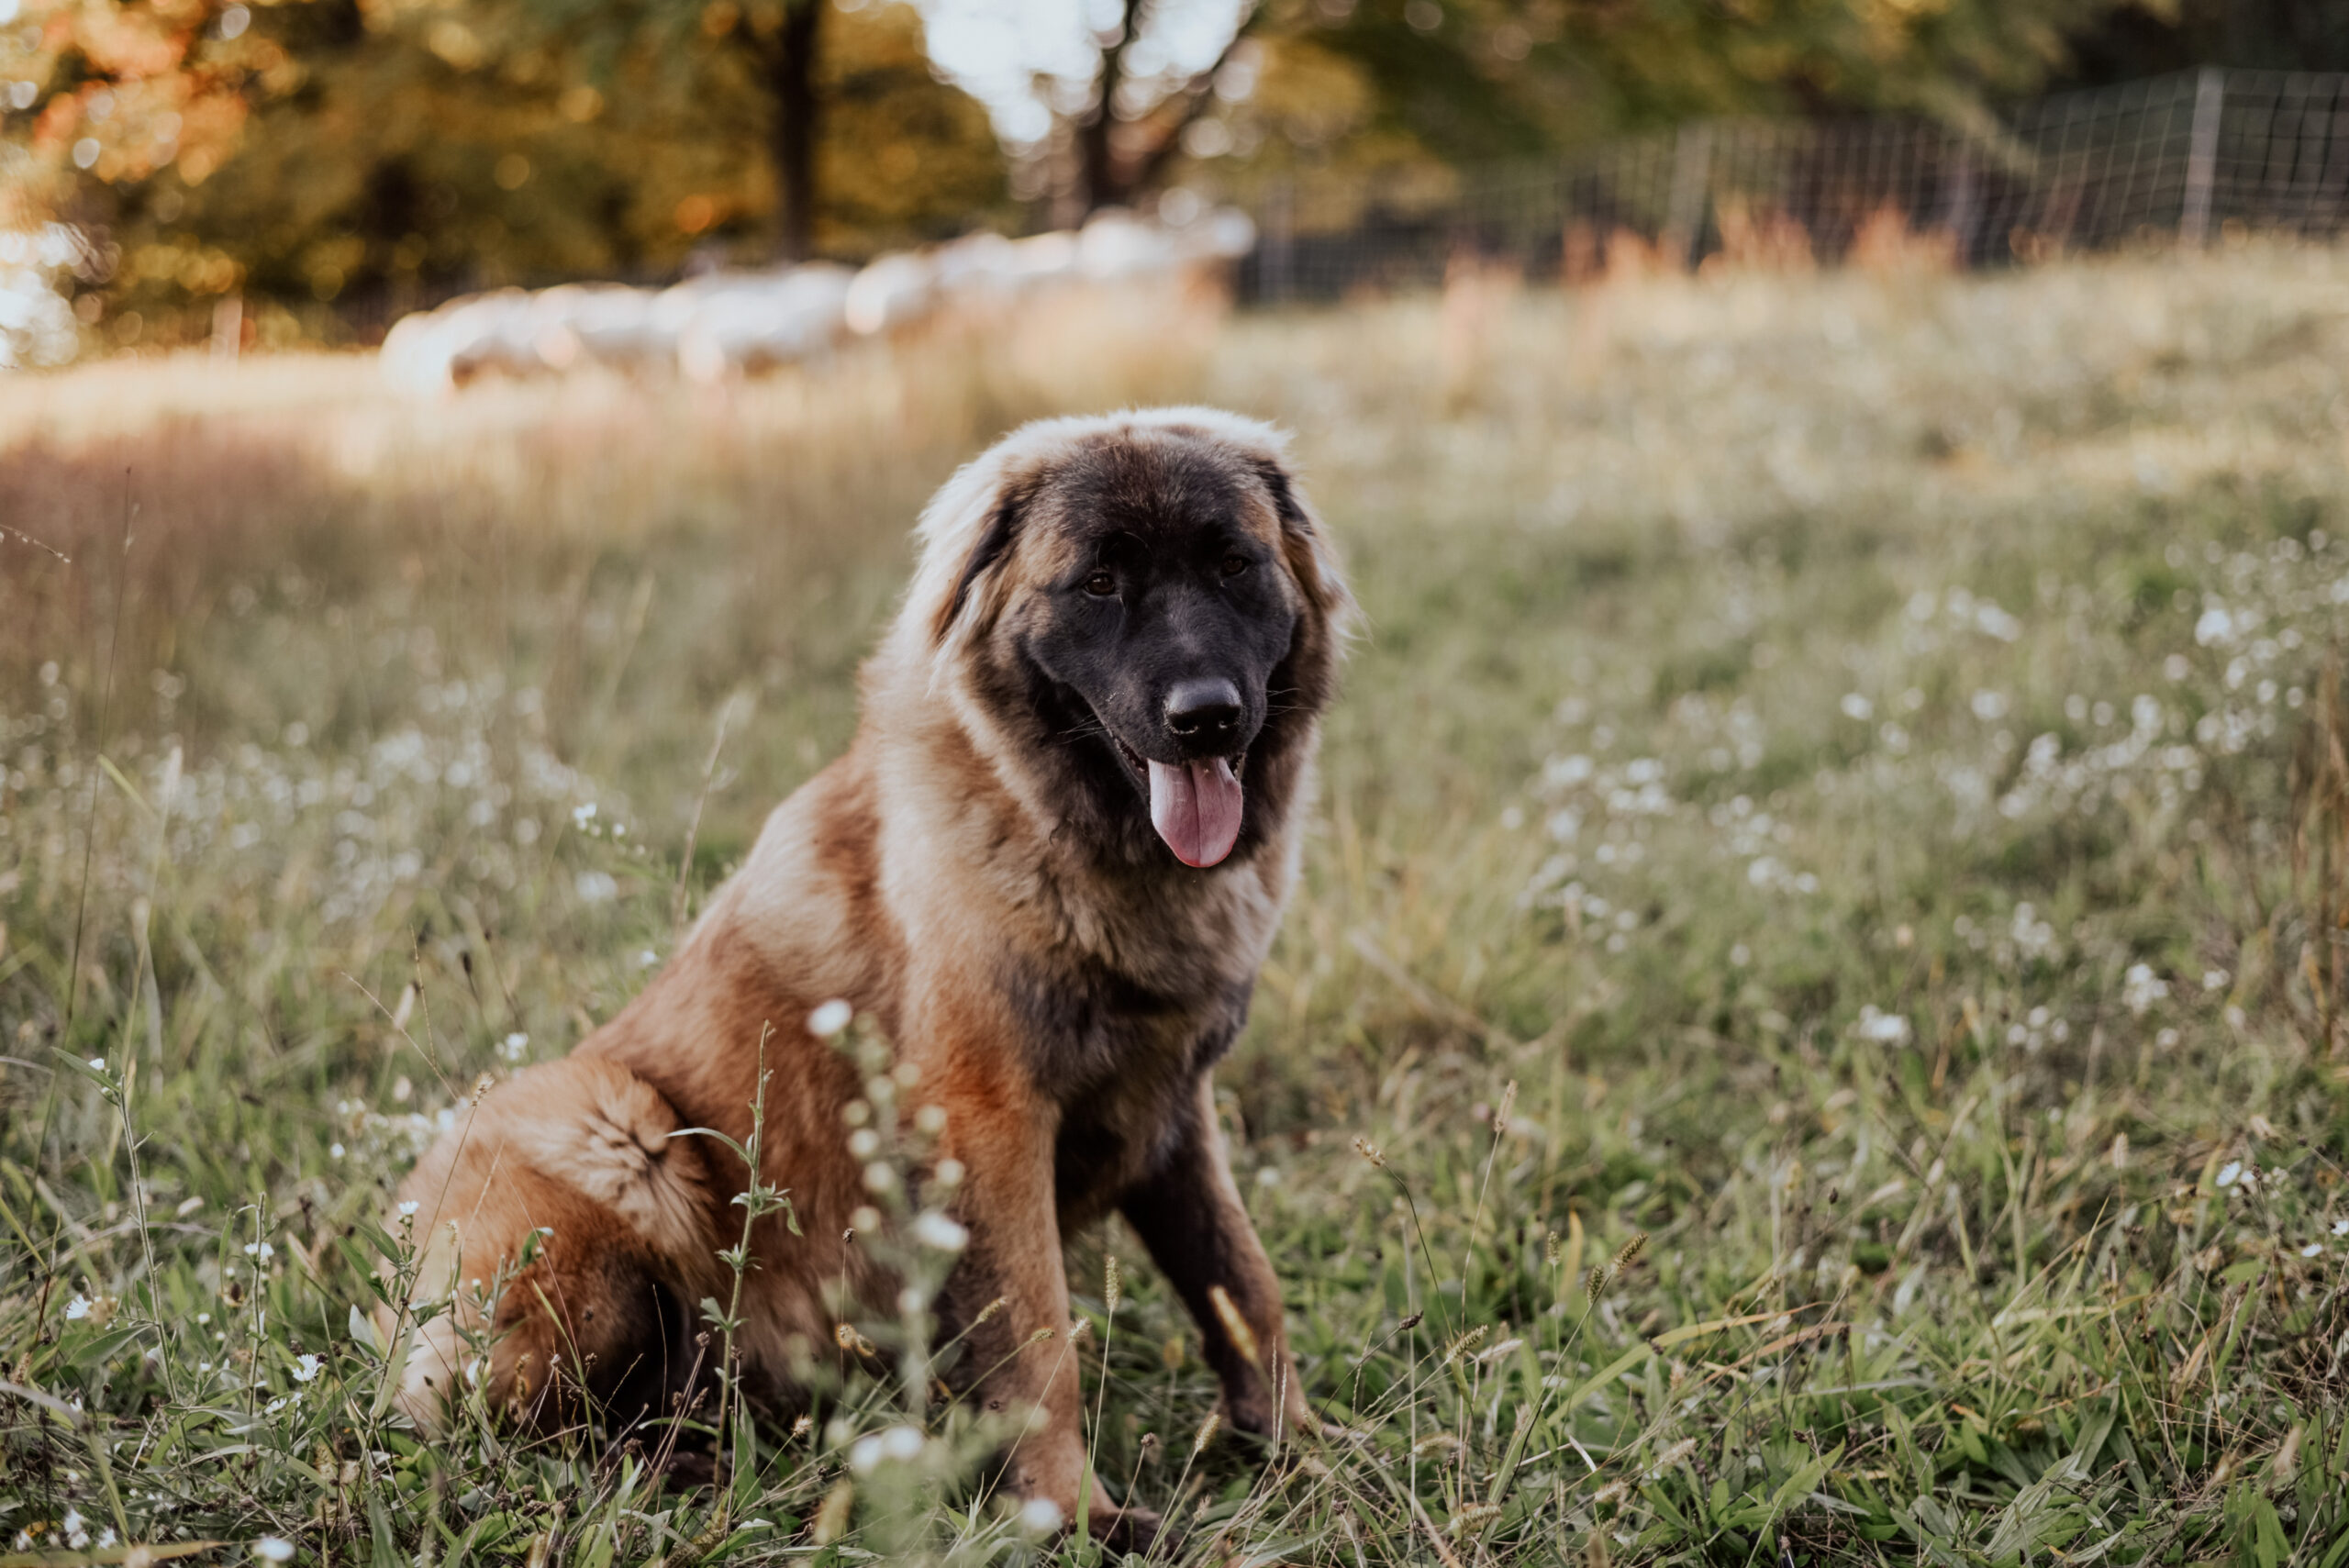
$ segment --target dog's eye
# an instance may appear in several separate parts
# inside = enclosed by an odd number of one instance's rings
[[[1246,557],[1235,551],[1226,555],[1221,563],[1221,572],[1223,576],[1230,577],[1237,576],[1246,571],[1251,563]]]
[[[1115,594],[1117,585],[1113,575],[1106,571],[1098,571],[1088,577],[1083,586],[1087,594],[1097,596],[1108,596]]]

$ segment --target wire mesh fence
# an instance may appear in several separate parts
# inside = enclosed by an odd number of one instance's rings
[[[2349,75],[2208,69],[2035,100],[1966,127],[1906,117],[1865,117],[1809,121],[1720,120],[1606,145],[1543,168],[1512,167],[1464,177],[1448,193],[1415,201],[1367,182],[1298,182],[1274,189],[1256,208],[1260,242],[1239,271],[1241,297],[1261,302],[1337,299],[1353,293],[1432,284],[1462,255],[1571,283],[1613,266],[1827,265],[1893,247],[1931,251],[1953,265],[1992,266],[2135,243],[2199,243],[2233,228],[2319,236],[2349,228]]]

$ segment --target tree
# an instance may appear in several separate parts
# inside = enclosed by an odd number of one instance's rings
[[[236,290],[267,338],[370,337],[405,311],[481,287],[607,278],[656,282],[675,276],[694,256],[759,261],[774,255],[783,224],[770,124],[771,84],[731,35],[700,28],[674,41],[639,28],[597,56],[503,0],[423,8],[387,0],[302,0],[256,12],[243,43],[261,46],[267,70],[249,72],[236,130],[206,142],[207,160],[71,167],[71,144],[50,159],[75,177],[79,231],[101,241],[115,261],[101,299],[84,290],[84,308],[106,311],[101,334],[117,344],[182,340],[209,329],[213,297]],[[931,73],[917,15],[907,6],[873,0],[852,12],[829,5],[812,93],[827,112],[809,153],[824,204],[803,219],[813,249],[852,257],[1004,218],[1004,161],[978,106]]]
[[[1184,138],[1185,157],[1160,178],[1199,179],[1229,194],[1263,190],[1271,181],[1309,172],[1390,197],[1417,189],[1438,197],[1460,168],[1539,159],[1595,140],[1720,115],[1899,111],[1976,124],[1990,102],[2041,90],[2072,67],[2074,39],[2131,11],[2129,0],[1265,0],[1249,24],[1252,89],[1215,101]],[[2256,0],[2307,25],[2324,0]],[[2217,15],[2224,0],[2184,0]]]
[[[1025,166],[1030,194],[1048,196],[1055,220],[1066,226],[1104,206],[1129,205],[1160,184],[1181,152],[1184,134],[1236,89],[1230,68],[1245,50],[1257,0],[1115,0],[1052,27],[1050,13],[1023,6],[1019,0],[923,0],[939,70],[987,105],[1015,161]]]
[[[1567,140],[1664,127],[1705,115],[1890,110],[1962,117],[1991,99],[2035,91],[2067,62],[2066,33],[2115,11],[2124,0],[1751,0],[1706,6],[1662,0],[1323,0],[1296,7],[1283,35],[1354,63],[1373,83],[1381,115],[1449,161],[1536,151]]]
[[[2349,8],[2335,0],[2170,0],[2165,4],[2142,4],[2119,7],[2069,38],[2072,63],[2063,75],[2069,83],[2087,84],[2129,80],[2213,63],[2241,68],[2306,72],[2349,71]]]
[[[93,323],[101,302],[94,289],[117,272],[120,195],[167,171],[181,183],[198,186],[214,174],[234,146],[252,100],[278,83],[286,63],[281,50],[251,28],[252,12],[234,0],[122,0],[111,4],[28,0],[14,33],[17,45],[0,95],[0,264],[19,254],[31,262],[1,282],[24,303],[0,339],[0,364],[61,361],[74,353],[77,325]],[[233,259],[214,253],[180,257],[189,294],[213,296],[236,289],[242,276]],[[72,316],[65,314],[68,293],[79,293]]]
[[[803,261],[814,254],[819,197],[816,152],[821,131],[822,103],[818,88],[828,0],[485,0],[484,6],[508,11],[505,31],[512,44],[526,48],[548,42],[584,62],[592,76],[608,78],[618,60],[647,47],[674,59],[717,50],[733,53],[740,75],[761,95],[770,172],[774,183],[774,256],[784,261]],[[438,9],[437,0],[395,0],[421,10]]]
[[[100,6],[68,0],[28,0],[17,36],[29,44],[10,65],[12,79],[0,86],[0,121],[8,141],[0,153],[0,228],[24,229],[47,221],[102,222],[109,216],[107,192],[169,168],[193,184],[210,177],[233,145],[253,91],[284,70],[283,51],[251,30],[249,6],[228,0],[139,0]]]
[[[1131,205],[1139,194],[1155,187],[1182,149],[1182,137],[1215,103],[1214,84],[1241,44],[1258,13],[1252,0],[1245,0],[1212,58],[1194,68],[1178,59],[1162,39],[1159,23],[1167,0],[1123,0],[1117,25],[1098,37],[1099,63],[1090,101],[1072,120],[1078,204],[1086,215],[1106,206]]]

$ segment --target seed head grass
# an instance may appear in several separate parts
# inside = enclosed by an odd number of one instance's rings
[[[221,1562],[1099,1562],[1089,1521],[1129,1501],[1165,1516],[1158,1563],[2342,1563],[2349,1512],[2349,706],[2340,677],[2349,637],[2349,254],[2225,244],[1984,275],[1623,276],[1598,287],[1232,317],[1187,295],[945,329],[731,389],[481,385],[440,406],[393,405],[356,359],[113,363],[0,392],[0,1550],[44,1564],[196,1550]],[[803,1350],[807,1408],[767,1412],[731,1380],[727,1303],[696,1329],[721,1384],[649,1440],[574,1425],[524,1436],[467,1395],[451,1436],[428,1441],[391,1408],[403,1351],[374,1324],[417,1265],[392,1187],[484,1086],[566,1051],[640,988],[780,800],[852,735],[855,667],[891,610],[918,505],[955,464],[1028,416],[1187,398],[1285,422],[1367,615],[1326,740],[1299,887],[1217,1093],[1237,1183],[1278,1273],[1313,1431],[1221,1441],[1215,1345],[1264,1361],[1229,1296],[1198,1325],[1116,1226],[1071,1248],[1072,1320],[1009,1330],[1067,1346],[1100,1494],[1069,1521],[1004,1496],[985,1462],[1018,1431],[951,1391],[964,1346],[933,1314],[957,1248],[917,1083],[895,1080],[867,1019],[826,1018],[869,1092],[852,1127],[871,1199],[849,1239],[909,1286],[885,1312],[827,1296],[840,1343]]]

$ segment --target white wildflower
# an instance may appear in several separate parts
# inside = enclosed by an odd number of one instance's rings
[[[2012,642],[2019,639],[2023,628],[2021,621],[1994,602],[1985,600],[1976,607],[1975,617],[1976,628],[1985,634],[2002,641]]]
[[[914,1222],[910,1229],[914,1238],[919,1244],[944,1252],[960,1252],[969,1241],[966,1229],[940,1210],[925,1210]]]
[[[517,1031],[507,1034],[500,1043],[498,1053],[506,1062],[519,1062],[527,1052],[530,1038],[525,1033]]]
[[[87,1318],[92,1311],[92,1304],[83,1295],[76,1293],[66,1306],[64,1316],[70,1321],[76,1321]]]
[[[846,1000],[833,999],[824,1003],[813,1010],[807,1020],[807,1030],[818,1039],[828,1039],[836,1036],[848,1026],[853,1016],[852,1006]]]
[[[2133,1017],[2143,1017],[2154,1004],[2168,996],[2169,990],[2167,983],[2156,977],[2149,965],[2138,962],[2126,972],[2121,996],[2124,1005]]]
[[[252,1551],[254,1555],[273,1563],[283,1563],[290,1562],[295,1552],[292,1543],[280,1538],[271,1536],[262,1538],[253,1544]]]
[[[1585,754],[1575,754],[1562,758],[1552,758],[1545,767],[1545,781],[1553,787],[1569,787],[1586,783],[1592,777],[1595,768],[1592,759]]]
[[[2052,923],[2039,919],[2034,905],[2025,902],[2017,905],[2013,913],[2010,933],[2019,955],[2026,961],[2049,957],[2054,950],[2056,938]]]
[[[323,1364],[320,1357],[314,1353],[306,1352],[297,1357],[292,1374],[296,1382],[306,1384],[311,1382],[319,1375]]]
[[[1872,1005],[1864,1006],[1857,1026],[1857,1031],[1863,1039],[1882,1044],[1896,1045],[1906,1043],[1911,1037],[1911,1024],[1904,1014],[1882,1012]]]

